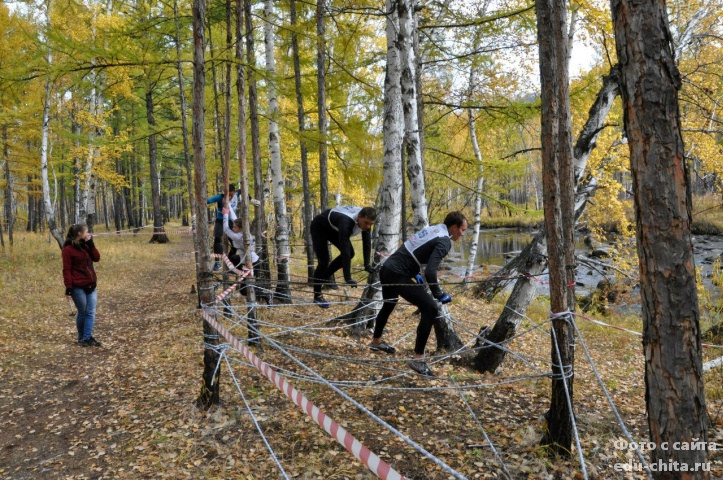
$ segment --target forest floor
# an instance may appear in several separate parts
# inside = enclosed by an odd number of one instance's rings
[[[148,244],[148,233],[135,236],[100,236],[96,241],[102,257],[98,265],[99,299],[95,336],[104,345],[100,348],[82,348],[76,344],[75,321],[63,296],[60,255],[57,246],[38,236],[17,236],[13,250],[0,257],[1,302],[0,313],[0,479],[260,479],[283,478],[251,420],[247,404],[289,478],[316,479],[366,479],[375,477],[232,350],[226,355],[244,397],[240,395],[224,362],[221,371],[221,405],[204,411],[194,407],[201,387],[203,339],[194,293],[194,257],[190,236],[173,236],[169,245]],[[521,361],[510,355],[496,375],[480,375],[446,360],[433,365],[438,378],[430,379],[411,374],[402,362],[410,356],[417,317],[401,303],[390,319],[384,338],[398,342],[398,353],[392,357],[368,351],[368,338],[354,338],[344,328],[280,335],[275,339],[325,378],[359,381],[344,390],[389,424],[401,431],[467,478],[583,479],[575,448],[570,459],[550,458],[539,444],[550,391],[550,380],[533,372],[551,356],[549,338],[532,327],[547,311],[543,301],[529,313],[510,349],[529,360]],[[305,377],[298,367],[266,341],[254,353],[285,371],[298,390],[409,479],[441,479],[453,477],[324,386]],[[604,383],[635,441],[647,441],[642,353],[639,337],[580,321],[581,333]],[[588,478],[646,478],[641,474],[616,472],[615,464],[635,462],[633,450],[616,448],[615,441],[623,437],[582,349],[577,349],[574,402]],[[718,452],[711,456],[712,479],[723,477],[723,367],[705,375],[711,440],[718,443]],[[449,309],[459,322],[460,337],[467,342],[482,325],[492,325],[502,306],[459,295]],[[303,325],[349,311],[348,305],[337,305],[326,311],[297,302],[296,306],[261,310],[262,330],[273,331],[273,324]],[[488,435],[510,474],[507,478],[484,437]],[[362,289],[335,292],[357,298]],[[721,355],[721,350],[705,352],[705,361]],[[293,293],[310,301],[308,288]],[[246,330],[239,325],[233,333],[244,339]],[[232,302],[244,304],[235,293]],[[435,348],[433,334],[427,348]],[[640,324],[625,326],[640,331]]]

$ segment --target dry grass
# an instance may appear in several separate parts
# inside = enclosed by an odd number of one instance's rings
[[[190,239],[176,236],[170,245],[148,245],[148,235],[99,238],[99,307],[96,337],[104,343],[104,349],[81,349],[74,344],[74,323],[64,299],[59,250],[40,237],[19,235],[14,249],[0,257],[4,301],[0,310],[0,368],[4,382],[0,390],[0,412],[5,432],[0,441],[0,479],[48,478],[162,478],[278,479],[278,471],[250,420],[249,415],[224,366],[222,373],[222,406],[206,412],[194,409],[202,370],[201,327],[190,290],[194,277]],[[459,385],[481,384],[529,374],[531,366],[509,357],[496,375],[480,375],[445,362],[433,366],[441,378],[433,380],[407,375],[387,383],[401,390],[351,388],[346,391],[376,413],[469,478],[500,478],[500,469],[463,401],[444,378],[454,378]],[[515,382],[467,391],[466,400],[502,455],[514,478],[556,479],[579,478],[577,459],[552,461],[538,445],[551,386],[546,378],[519,379]],[[291,478],[372,479],[371,475],[253,369],[243,364],[238,354],[228,355],[250,407]],[[402,361],[411,351],[417,318],[401,304],[390,320],[385,338],[390,341],[400,340],[396,364],[383,364],[389,357],[367,351],[366,340],[346,336],[344,330],[328,331],[323,338],[297,333],[273,337],[287,348],[307,349],[315,354],[296,353],[298,357],[327,378],[367,381],[387,375],[386,366],[407,373]],[[647,439],[640,338],[580,321],[583,338],[600,373],[635,440]],[[621,435],[581,348],[576,350],[575,407],[590,478],[637,478],[613,471],[613,463],[626,461],[628,452],[616,450],[612,442]],[[449,478],[441,470],[342,399],[317,383],[296,379],[291,382],[333,418],[410,479]],[[456,295],[450,311],[460,320],[459,335],[466,341],[484,325],[492,325],[502,306]],[[310,305],[261,311],[261,319],[275,324],[298,326],[346,312],[343,305],[324,311]],[[532,329],[509,346],[542,367],[549,357],[549,337]],[[706,375],[708,409],[719,443],[722,420],[720,389],[722,368]],[[297,372],[300,368],[268,344],[256,351],[265,361]],[[519,331],[527,330],[546,318],[549,306],[537,301]],[[638,318],[605,319],[639,332]],[[318,357],[318,353],[361,359],[357,362]],[[233,330],[242,339],[246,331],[241,325]],[[311,298],[305,287],[294,294]],[[236,295],[232,303],[244,305]],[[349,290],[353,298],[361,291]]]

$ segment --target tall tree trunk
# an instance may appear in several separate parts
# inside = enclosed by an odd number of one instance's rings
[[[477,164],[478,174],[475,194],[474,218],[472,243],[469,250],[468,260],[463,282],[467,283],[473,274],[479,239],[481,219],[482,199],[482,191],[484,184],[484,177],[483,160],[477,139],[474,115],[472,109],[468,109],[470,137]],[[474,73],[472,69],[470,72],[470,89],[474,80]]]
[[[85,209],[85,213],[84,220],[88,228],[89,232],[93,232],[95,223],[97,218],[96,205],[96,178],[93,172],[95,161],[97,154],[95,145],[97,136],[97,129],[92,125],[89,132],[88,150],[85,167],[85,180],[83,192],[81,194],[81,201]],[[95,84],[96,80],[95,75],[91,73],[93,87],[90,94],[91,104],[89,108],[89,112],[95,120],[97,118],[98,102],[97,92]]]
[[[198,227],[195,220],[196,204],[196,199],[193,193],[192,171],[191,164],[186,114],[187,107],[185,93],[184,80],[181,59],[180,30],[180,24],[178,12],[177,0],[174,0],[174,13],[175,29],[174,40],[176,51],[176,59],[177,75],[179,86],[179,99],[181,115],[181,121],[183,145],[184,163],[186,178],[191,220],[191,225],[194,244],[197,244]],[[198,262],[198,251],[195,251],[196,264]]]
[[[239,158],[240,180],[239,217],[242,221],[246,259],[246,268],[250,269],[254,268],[251,261],[252,237],[249,219],[249,193],[247,159],[246,107],[245,102],[245,84],[243,66],[243,46],[241,41],[243,34],[243,0],[236,0],[236,35],[237,39],[235,52],[236,58],[237,91],[238,105],[238,129],[239,147],[238,152]],[[246,291],[247,303],[247,310],[246,315],[249,338],[256,337],[254,330],[257,326],[255,281],[252,274],[246,280],[247,287]]]
[[[13,199],[13,179],[10,171],[9,152],[9,147],[7,130],[7,126],[5,123],[2,128],[3,151],[5,184],[4,212],[5,216],[5,221],[8,234],[8,241],[10,246],[13,246],[13,233],[15,221]]]
[[[387,40],[386,71],[384,86],[383,127],[383,176],[375,235],[373,265],[378,266],[397,249],[400,240],[401,212],[401,189],[402,177],[400,164],[401,160],[404,128],[400,82],[401,73],[400,56],[396,43],[398,27],[397,15],[388,14],[386,18],[386,36]],[[342,318],[357,326],[357,330],[372,326],[380,307],[381,291],[379,277],[379,268],[375,268],[373,273],[368,276],[367,284],[356,307]],[[388,13],[393,11],[394,0],[386,0],[385,8]]]
[[[157,153],[157,143],[155,130],[156,126],[152,93],[154,87],[149,85],[145,94],[146,114],[150,132],[148,140],[151,192],[152,196],[153,215],[154,233],[148,243],[166,243],[169,241],[167,236],[163,231],[163,220],[161,208],[161,197]]]
[[[215,154],[221,165],[221,170],[224,171],[226,158],[223,154],[224,137],[219,104],[218,99],[219,95],[218,90],[218,85],[216,69],[217,60],[214,47],[212,31],[210,18],[207,23],[209,52],[211,56],[211,75],[213,91],[214,113],[215,140],[214,145]]]
[[[567,21],[566,0],[538,0],[536,4],[540,66],[542,114],[541,119],[542,129],[541,133],[545,226],[547,234],[548,265],[550,277],[550,299],[552,314],[552,337],[551,360],[553,376],[550,408],[546,415],[547,429],[541,443],[551,447],[554,452],[567,456],[571,450],[573,427],[574,331],[570,311],[574,309],[574,272],[573,217],[574,195],[570,111],[569,107]]]
[[[422,172],[422,178],[426,180],[425,157],[425,145],[424,116],[423,111],[424,109],[422,77],[423,61],[421,48],[419,40],[419,8],[415,7],[413,11],[413,50],[415,57],[415,81],[417,109],[417,117],[419,144]]]
[[[285,184],[282,166],[279,132],[277,120],[279,115],[276,94],[275,76],[274,39],[272,28],[272,0],[264,0],[264,35],[266,67],[268,74],[267,93],[269,105],[269,142],[270,164],[272,174],[274,207],[276,224],[275,233],[276,259],[277,271],[276,300],[285,303],[290,303],[289,272],[289,262],[290,254],[288,221],[286,209]]]
[[[42,126],[41,143],[41,170],[43,201],[44,201],[46,218],[50,232],[57,242],[61,250],[64,242],[63,235],[59,232],[56,224],[54,208],[50,198],[50,190],[48,176],[48,149],[49,123],[50,97],[51,86],[50,85],[50,75],[45,80],[44,95],[43,122]],[[46,37],[50,29],[50,0],[46,0]],[[52,61],[50,49],[47,50],[46,57],[46,61],[49,68]]]
[[[258,276],[255,282],[261,291],[257,290],[257,296],[259,300],[270,301],[270,292],[271,288],[269,252],[266,219],[262,164],[261,159],[257,89],[255,71],[256,67],[251,8],[251,0],[244,0],[244,20],[246,28],[246,39],[247,75],[249,106],[249,114],[251,138],[253,173],[254,171],[255,225],[254,234],[257,242],[259,258]]]
[[[708,429],[701,356],[701,336],[691,233],[691,198],[688,167],[685,160],[679,113],[678,92],[682,81],[674,60],[665,3],[613,0],[611,4],[617,52],[622,68],[621,92],[626,136],[629,144],[633,186],[642,302],[646,395],[650,440],[657,444],[680,442],[708,442]],[[676,462],[687,465],[689,472],[707,462],[707,449],[655,448],[651,453],[653,462]],[[709,471],[682,475],[677,472],[655,472],[655,479],[711,478]]]
[[[327,145],[328,123],[326,112],[326,51],[325,28],[325,10],[326,0],[317,0],[316,7],[317,60],[317,103],[318,117],[319,143],[320,194],[320,202],[321,210],[323,211],[329,208],[328,201],[328,150]]]
[[[400,79],[405,128],[405,140],[407,167],[407,174],[410,186],[410,199],[413,212],[412,225],[414,231],[416,232],[428,226],[427,204],[419,135],[420,127],[418,121],[417,108],[416,73],[416,63],[413,45],[413,39],[416,28],[414,12],[415,0],[400,0],[396,3],[399,20],[398,41],[400,53],[401,74]]]
[[[81,176],[82,168],[81,164],[82,160],[79,155],[75,153],[73,158],[73,175],[74,183],[73,187],[74,209],[74,213],[73,224],[81,223],[86,218],[86,209],[82,194],[82,185]],[[80,141],[81,129],[76,119],[77,112],[73,110],[71,113],[71,129],[74,139],[75,152],[81,152],[80,151]]]
[[[226,0],[226,49],[224,54],[225,74],[224,90],[225,112],[223,122],[223,130],[224,134],[223,139],[223,167],[224,193],[228,196],[228,187],[230,179],[230,159],[231,141],[230,137],[231,119],[231,62],[228,57],[233,47],[233,42],[231,26],[231,0]]]
[[[194,41],[194,69],[192,131],[194,151],[194,182],[197,204],[196,216],[199,227],[205,229],[207,225],[207,210],[205,202],[199,201],[207,198],[205,158],[204,103],[205,69],[204,54],[205,47],[204,36],[205,0],[193,0],[192,10]],[[219,382],[220,371],[215,368],[220,357],[217,348],[219,334],[205,319],[203,324],[204,342],[204,365],[202,389],[196,403],[199,408],[207,408],[220,402]],[[207,306],[214,301],[213,280],[211,264],[209,234],[198,234],[196,248],[199,253],[199,262],[197,266],[198,290],[200,303]],[[214,319],[216,315],[215,309],[207,309],[206,313]]]
[[[297,118],[299,126],[299,144],[301,161],[302,177],[303,201],[303,230],[307,262],[307,275],[309,283],[313,281],[314,263],[314,256],[310,231],[309,226],[313,218],[309,180],[308,155],[305,138],[305,114],[303,102],[301,79],[301,72],[299,54],[295,0],[290,0],[290,12],[291,36],[297,106]]]

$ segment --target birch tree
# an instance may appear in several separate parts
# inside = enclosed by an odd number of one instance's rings
[[[401,70],[400,81],[405,129],[405,143],[407,158],[407,174],[410,186],[410,199],[413,212],[412,225],[415,233],[429,225],[427,213],[427,206],[420,140],[420,127],[417,109],[416,68],[416,62],[413,44],[414,33],[416,29],[414,10],[415,0],[398,0],[396,9],[399,25],[397,39],[398,44]]]
[[[318,113],[319,153],[320,187],[320,206],[322,211],[329,208],[328,201],[328,148],[327,144],[328,122],[326,111],[326,49],[325,26],[325,10],[326,0],[317,0],[316,7],[317,62],[317,109]]]
[[[45,215],[51,235],[53,236],[61,249],[62,249],[64,241],[63,235],[59,232],[56,224],[54,207],[50,197],[50,189],[48,175],[48,170],[49,128],[51,84],[50,74],[49,72],[45,80],[44,91],[41,141],[41,167],[42,189]],[[48,43],[46,55],[46,62],[49,70],[52,63],[52,58],[48,35],[50,30],[51,23],[50,10],[50,0],[46,0],[46,28],[45,39]]]
[[[380,193],[380,199],[376,224],[373,258],[374,271],[369,274],[365,288],[357,305],[352,311],[342,317],[359,329],[371,327],[381,306],[381,289],[379,279],[379,265],[397,249],[400,240],[402,188],[401,158],[404,127],[400,82],[401,74],[400,54],[396,42],[398,23],[396,15],[387,15],[385,29],[387,41],[386,70],[384,85],[383,126],[383,177]],[[394,0],[386,0],[385,8],[387,12],[392,12]]]
[[[272,29],[272,0],[264,0],[264,36],[266,67],[269,77],[267,92],[269,108],[269,140],[270,168],[272,177],[274,206],[276,224],[275,235],[277,275],[276,300],[286,303],[290,302],[289,275],[289,260],[290,254],[288,221],[286,209],[285,188],[285,182],[282,170],[282,163],[279,139],[279,130],[277,120],[279,113],[275,82],[274,36]]]
[[[476,185],[476,189],[474,193],[474,214],[472,240],[468,256],[468,260],[463,282],[467,283],[474,272],[474,265],[476,257],[479,239],[482,203],[482,190],[484,185],[483,166],[483,160],[477,137],[474,114],[472,109],[468,107],[467,111],[468,115],[469,131],[470,139],[477,164],[478,173]],[[472,102],[472,92],[475,82],[474,67],[470,67],[469,90],[468,101]]]
[[[247,158],[246,107],[245,94],[245,84],[243,64],[243,15],[243,0],[236,0],[236,46],[235,51],[237,86],[238,110],[238,153],[240,180],[239,213],[242,224],[244,244],[246,255],[245,267],[249,270],[253,269],[250,253],[253,245],[249,217],[249,192]],[[246,278],[246,287],[247,310],[246,314],[249,339],[252,337],[257,326],[255,281],[253,274]]]
[[[265,200],[263,185],[263,174],[261,161],[258,104],[255,57],[251,0],[244,0],[244,15],[246,46],[246,76],[248,88],[249,115],[251,139],[254,186],[255,209],[254,232],[258,249],[259,261],[257,284],[261,290],[258,297],[268,302],[270,298],[270,267],[268,245],[266,230]]]

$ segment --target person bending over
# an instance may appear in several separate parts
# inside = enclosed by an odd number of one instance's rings
[[[366,271],[371,272],[370,260],[371,246],[371,239],[370,230],[376,219],[377,213],[373,207],[338,206],[324,211],[313,219],[310,226],[313,248],[318,260],[318,265],[314,273],[314,302],[322,308],[328,308],[329,304],[321,294],[322,283],[328,283],[337,270],[342,269],[345,281],[349,285],[356,286],[356,282],[351,278],[351,261],[355,255],[350,238],[360,233],[362,234],[364,265]],[[328,241],[339,249],[340,255],[330,261]]]
[[[466,218],[460,211],[448,213],[443,223],[427,227],[418,232],[410,238],[383,263],[380,272],[380,278],[384,303],[376,318],[374,333],[370,349],[392,354],[396,350],[381,339],[387,320],[394,309],[400,296],[419,308],[422,317],[418,325],[414,351],[414,359],[407,362],[411,368],[422,375],[435,376],[424,360],[425,347],[433,326],[437,320],[438,309],[435,299],[443,304],[451,302],[452,298],[440,288],[437,279],[437,272],[441,261],[451,249],[451,242],[457,240],[464,235],[468,225]],[[423,286],[424,278],[429,286],[431,296]],[[426,264],[423,278],[421,274],[423,264]]]

